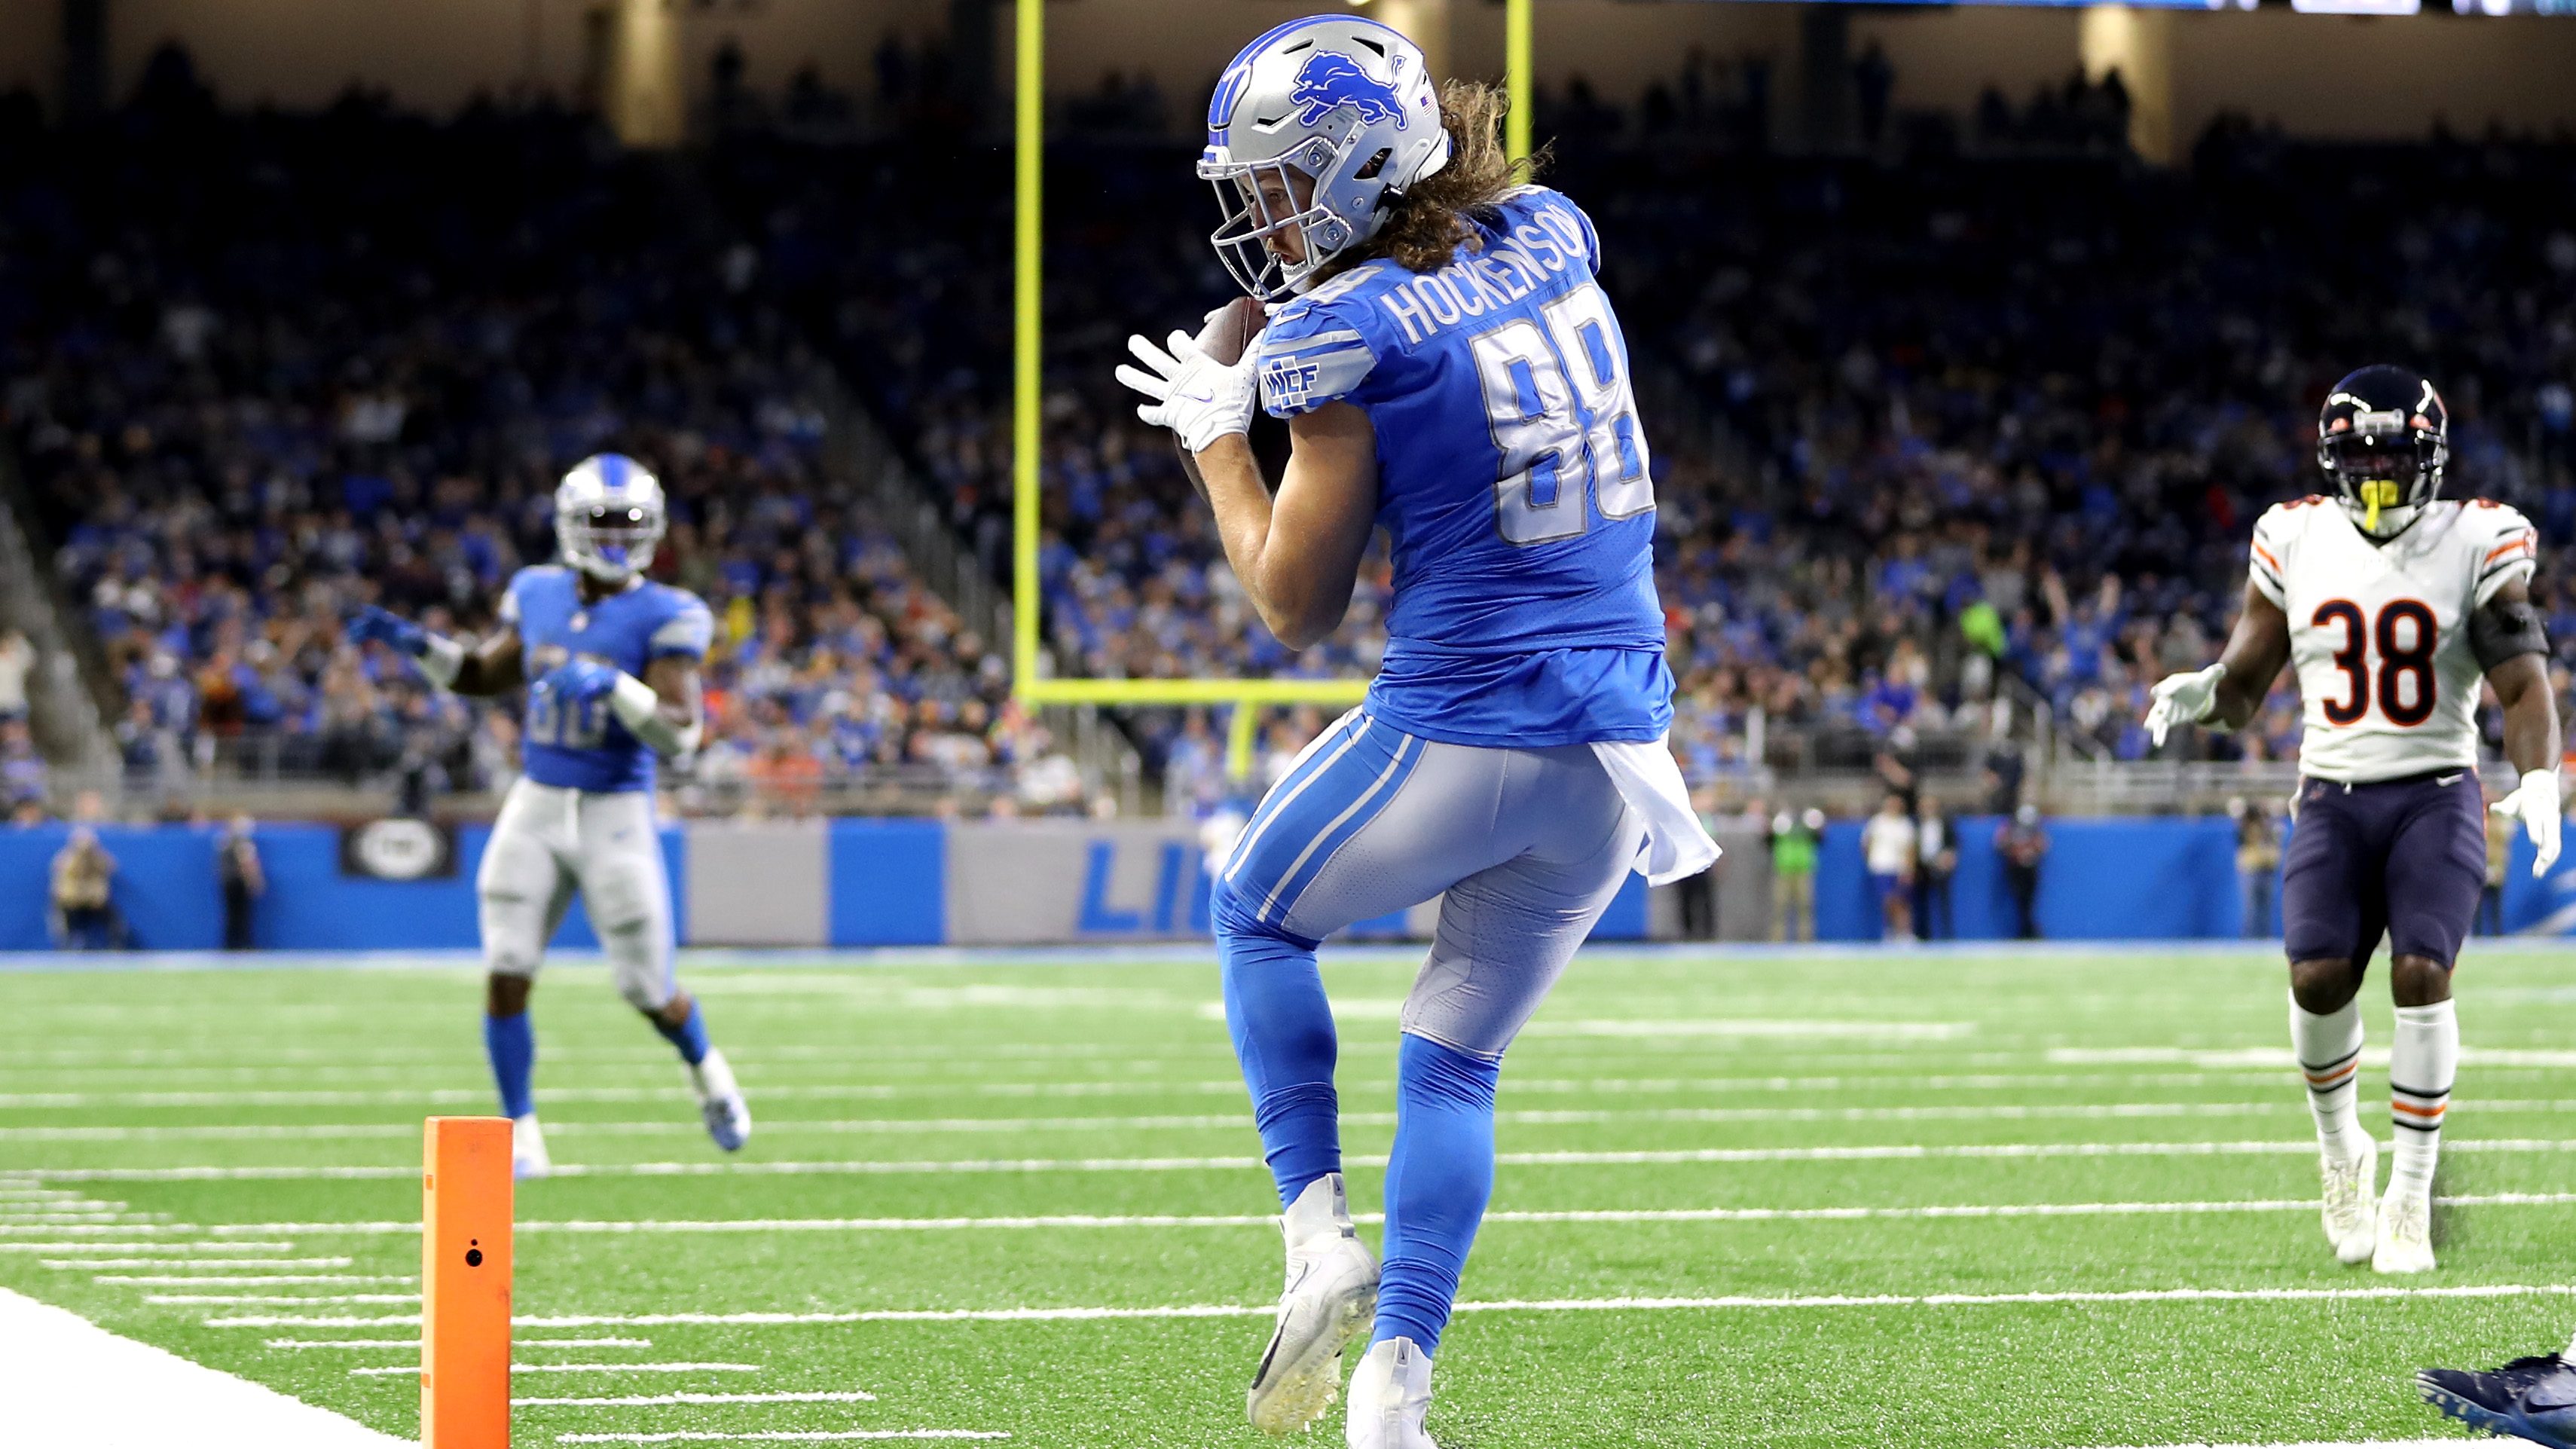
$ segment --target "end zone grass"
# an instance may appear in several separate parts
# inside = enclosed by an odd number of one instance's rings
[[[2576,997],[2561,948],[2474,949],[2460,980],[2466,1054],[2448,1136],[2436,1275],[2391,1281],[2335,1264],[2315,1223],[2309,1125],[2284,1044],[2281,967],[2271,950],[1585,955],[1513,1055],[1503,1080],[1500,1183],[1439,1368],[1432,1428],[1447,1449],[1748,1445],[2079,1446],[2413,1439],[2445,1432],[2407,1383],[2426,1362],[2482,1363],[2565,1343],[2576,1313]],[[587,966],[551,967],[537,996],[540,1104],[563,1176],[520,1188],[518,1443],[704,1442],[704,1435],[987,1436],[1046,1446],[1255,1445],[1241,1402],[1277,1281],[1274,1211],[1205,960],[1099,958],[1073,963],[683,965],[759,1114],[752,1147],[728,1160],[707,1144],[670,1053]],[[0,1068],[0,1284],[394,1433],[415,1434],[419,1120],[487,1108],[476,971],[466,966],[0,973],[15,1044]],[[1356,1206],[1373,1207],[1392,1124],[1393,1019],[1412,956],[1328,953],[1344,1034],[1342,1085]],[[2385,1069],[2365,1073],[2366,1121],[2386,1135]],[[2370,1004],[2374,1047],[2389,1040],[2384,991]]]

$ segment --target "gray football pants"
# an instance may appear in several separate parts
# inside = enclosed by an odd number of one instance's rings
[[[477,878],[480,932],[488,972],[533,978],[576,890],[580,892],[620,995],[641,1011],[659,1012],[676,994],[674,923],[660,836],[649,791],[589,792],[541,785],[523,778],[511,786],[487,843]]]
[[[1402,1030],[1490,1060],[1499,1058],[1539,1005],[1635,865],[1645,830],[1588,745],[1530,749],[1482,748],[1425,741],[1354,709],[1308,747],[1264,800],[1229,856],[1215,887],[1214,914],[1220,938],[1272,937],[1305,948],[1351,924],[1442,898],[1434,943],[1401,1013]]]

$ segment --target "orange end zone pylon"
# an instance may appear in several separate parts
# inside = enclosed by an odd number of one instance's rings
[[[433,1117],[426,1120],[421,1282],[422,1306],[421,1442],[425,1449],[507,1449],[510,1439],[510,1357],[513,1205],[512,1124],[507,1118]]]

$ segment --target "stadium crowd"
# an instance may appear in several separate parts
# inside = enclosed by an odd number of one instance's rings
[[[2313,415],[2331,380],[2382,353],[2402,355],[2444,382],[2457,422],[2449,490],[2523,505],[2555,548],[2576,538],[2568,379],[2576,374],[2576,237],[2532,208],[2576,179],[2576,150],[2506,142],[2371,148],[2297,147],[2234,125],[2212,132],[2187,167],[2161,174],[2103,154],[1917,155],[1901,166],[1703,149],[1566,143],[1553,173],[1597,217],[1657,446],[1660,564],[1684,700],[1675,744],[1698,776],[1736,768],[1747,717],[1868,739],[1979,722],[2005,678],[2029,684],[2084,752],[2139,757],[2145,685],[2215,655],[2231,621],[2251,521],[2267,504],[2314,491]],[[1178,151],[1068,143],[1050,157],[1044,572],[1052,637],[1087,672],[1123,675],[1364,673],[1379,652],[1385,565],[1374,562],[1349,625],[1319,649],[1291,657],[1246,612],[1163,437],[1136,426],[1104,380],[1125,331],[1185,325],[1228,290],[1203,241],[1209,209]],[[721,184],[737,214],[761,218],[772,279],[828,325],[822,344],[867,390],[997,574],[1008,545],[1006,213],[1001,158],[883,148],[864,165],[822,165],[806,148],[748,137],[726,152]],[[2255,732],[2175,746],[2284,759],[2296,754],[2298,715],[2286,690]],[[2546,570],[2555,612],[2576,624],[2576,590]]]
[[[698,777],[797,805],[829,778],[881,764],[968,774],[1054,755],[1042,729],[1007,706],[1003,661],[926,588],[821,455],[828,368],[856,386],[987,570],[1008,573],[1009,157],[929,124],[861,143],[740,124],[693,157],[618,160],[573,116],[480,108],[436,126],[358,98],[314,118],[222,116],[169,60],[108,132],[0,147],[0,379],[29,485],[128,699],[119,737],[142,776],[256,748],[298,767],[486,787],[507,770],[511,726],[339,644],[340,611],[366,595],[477,628],[511,567],[550,553],[544,490],[573,457],[616,445],[662,466],[676,509],[660,570],[716,605],[715,737]],[[1785,159],[1720,123],[1686,146],[1633,146],[1607,125],[1569,125],[1551,173],[1598,221],[1656,447],[1660,566],[1681,699],[1674,746],[1697,779],[1740,771],[1752,719],[1875,754],[1886,740],[1971,731],[2005,691],[2037,696],[2086,753],[2140,757],[2145,685],[2213,656],[2229,625],[2251,520],[2267,503],[2313,491],[2312,419],[2327,382],[2359,363],[2397,355],[2443,382],[2456,420],[2450,491],[2524,506],[2553,550],[2576,540],[2576,234],[2539,207],[2576,183],[2576,148],[2499,140],[2323,149],[2228,125],[2169,173],[2087,146],[2005,156]],[[1059,667],[1098,676],[1364,675],[1382,650],[1387,563],[1373,558],[1346,626],[1302,655],[1273,640],[1245,604],[1163,435],[1136,422],[1107,375],[1127,332],[1185,326],[1231,290],[1204,239],[1214,211],[1183,150],[1130,137],[1050,152],[1042,582]],[[1212,722],[1179,714],[1134,720],[1150,759],[1203,773]],[[2170,748],[2293,758],[2299,723],[2286,690],[2253,731]],[[2563,686],[2576,650],[2576,574],[2543,567]],[[1270,722],[1279,750],[1314,728],[1311,712]],[[1749,60],[1728,73],[1737,92],[1764,82]]]
[[[360,96],[312,118],[223,115],[167,55],[135,104],[107,131],[0,147],[0,306],[8,423],[35,510],[127,700],[115,732],[133,782],[170,784],[210,764],[399,781],[415,803],[450,789],[494,789],[515,769],[511,714],[428,691],[407,665],[344,644],[341,617],[371,599],[467,633],[485,630],[510,573],[553,554],[550,490],[561,469],[593,450],[631,451],[661,468],[674,514],[657,573],[706,597],[720,622],[706,676],[711,730],[693,777],[699,795],[800,811],[836,780],[888,769],[978,789],[1007,767],[1058,754],[1042,726],[1008,706],[1003,662],[927,587],[821,452],[828,381],[797,335],[750,289],[751,256],[700,231],[686,172],[613,155],[580,117],[476,110],[444,126],[401,117]],[[1042,772],[1041,809],[1068,805],[1060,763]]]

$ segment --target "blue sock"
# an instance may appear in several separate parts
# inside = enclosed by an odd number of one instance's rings
[[[533,1113],[532,1081],[536,1047],[531,1017],[525,1011],[509,1016],[486,1015],[484,1026],[485,1041],[504,1115],[515,1119]]]
[[[1434,1354],[1456,1297],[1461,1272],[1490,1197],[1494,1170],[1494,1108],[1500,1065],[1409,1033],[1401,1038],[1398,1069],[1398,1124],[1385,1184],[1385,1247],[1372,1344],[1406,1336],[1426,1354]]]
[[[1223,992],[1228,1025],[1250,1093],[1256,1122],[1283,1206],[1292,1202],[1311,1182],[1341,1169],[1337,1098],[1333,1083],[1338,1041],[1312,944],[1260,928],[1236,930],[1221,921],[1219,930]]]
[[[701,1007],[693,998],[690,1013],[678,1027],[670,1026],[657,1015],[646,1013],[657,1031],[677,1048],[684,1061],[691,1066],[700,1064],[710,1049],[710,1043]]]

